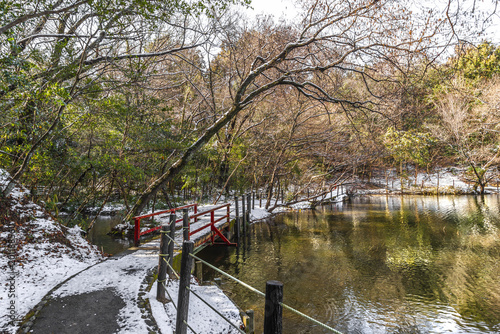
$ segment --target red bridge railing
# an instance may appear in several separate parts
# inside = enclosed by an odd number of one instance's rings
[[[194,208],[194,214],[188,217],[188,238],[193,235],[205,229],[210,229],[211,237],[204,242],[211,241],[212,244],[217,244],[213,241],[217,235],[223,241],[223,245],[234,246],[238,245],[229,241],[215,225],[217,223],[226,219],[228,224],[230,221],[230,204],[224,204],[202,212],[198,212],[198,204],[195,203],[171,209],[157,212],[140,216],[133,217],[134,221],[134,242],[136,247],[139,245],[141,236],[160,230],[161,226],[154,227],[142,232],[140,231],[141,219],[147,218],[168,213],[174,213],[183,209]],[[191,220],[197,222],[199,218],[210,214],[210,221],[203,226],[191,231]],[[220,217],[215,218],[215,211],[219,210],[225,208],[226,208],[226,214]],[[183,217],[181,217],[174,223],[183,222]]]
[[[133,217],[134,221],[134,243],[136,247],[140,244],[140,236],[148,234],[161,229],[161,225],[142,232],[140,231],[140,227],[141,219],[143,219],[151,217],[168,213],[174,213],[179,210],[186,209],[193,207],[195,215],[197,214],[198,203],[193,203],[195,204],[191,204],[171,209],[157,212],[140,216]],[[176,221],[176,223],[183,220],[182,219]]]
[[[193,231],[189,232],[189,237],[205,229],[210,228],[211,235],[210,238],[205,241],[207,243],[209,239],[213,245],[214,244],[214,240],[217,235],[223,241],[222,245],[234,246],[238,245],[235,243],[231,243],[220,231],[215,225],[217,223],[225,219],[226,219],[228,224],[230,221],[230,203],[224,204],[206,211],[195,214],[190,217],[196,219],[199,217],[204,216],[210,214],[210,222],[207,224]],[[215,219],[215,211],[219,210],[225,208],[226,208],[226,215],[222,216]],[[190,230],[190,225],[188,229]]]

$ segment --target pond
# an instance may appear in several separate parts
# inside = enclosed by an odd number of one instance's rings
[[[278,280],[284,283],[284,302],[344,333],[500,333],[500,196],[490,195],[483,197],[466,196],[458,197],[393,197],[379,196],[355,198],[349,203],[323,207],[317,210],[281,214],[271,221],[258,223],[252,226],[249,238],[238,248],[209,247],[199,253],[201,257],[264,292],[266,280]],[[264,298],[224,278],[222,287],[243,310],[253,309],[255,313],[256,333],[262,333]],[[328,333],[316,325],[284,310],[284,333]],[[220,276],[208,268],[204,268],[204,279]]]
[[[121,215],[116,215],[112,216],[98,216],[94,225],[87,237],[90,242],[95,245],[105,253],[113,255],[124,251],[133,246],[133,240],[125,237],[124,238],[108,235],[113,227],[121,223],[122,217]],[[86,221],[89,222],[95,217],[87,217]]]

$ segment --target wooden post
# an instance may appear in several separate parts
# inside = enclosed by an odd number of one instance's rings
[[[254,311],[252,310],[246,310],[245,312],[248,317],[248,323],[245,329],[246,333],[250,334],[254,334],[255,332],[255,324]]]
[[[190,286],[192,260],[189,253],[192,253],[194,248],[194,243],[191,241],[184,241],[183,244],[181,262],[181,267],[179,283],[179,287],[177,308],[176,329],[176,334],[187,334],[187,328],[189,303],[189,297],[190,293],[188,289]]]
[[[196,275],[200,284],[200,286],[203,282],[203,271],[202,273],[203,267],[203,263],[200,261],[196,261],[195,265],[195,269]]]
[[[239,243],[240,237],[240,226],[239,207],[239,201],[238,196],[236,196],[234,197],[235,207],[235,211],[236,219],[235,217],[236,231],[237,243]]]
[[[247,222],[249,225],[250,221],[251,207],[251,193],[248,193],[247,196]]]
[[[134,243],[135,247],[138,247],[140,243],[140,219],[138,218],[136,218],[134,222]]]
[[[183,211],[183,240],[186,241],[190,239],[189,236],[189,218],[188,209],[186,208],[187,209],[182,209]]]
[[[173,264],[173,260],[174,250],[175,245],[173,240],[175,239],[176,223],[176,217],[175,213],[171,213],[173,214],[170,214],[170,231],[169,235],[170,237],[168,247],[168,263],[169,265],[167,269],[167,274],[168,274],[170,278],[174,278],[174,273],[172,269]]]
[[[167,225],[162,225],[161,228],[160,252],[159,257],[158,269],[157,292],[157,300],[163,303],[169,302],[165,295],[165,289],[164,285],[166,281],[167,273],[167,269],[168,267],[165,261],[168,253],[169,240],[167,235],[169,226]]]
[[[262,193],[259,193],[259,206],[262,207]]]
[[[245,195],[242,195],[242,219],[243,231],[243,235],[246,235],[246,212]]]
[[[437,188],[436,195],[439,195],[439,172],[438,170],[437,177]]]
[[[281,304],[283,300],[283,284],[278,281],[271,280],[266,282],[265,312],[264,319],[264,334],[282,334],[282,314],[283,308]]]
[[[256,193],[254,192],[252,192],[252,210],[255,209],[255,199]]]
[[[285,190],[281,189],[281,202],[283,205],[285,201],[284,200],[284,191]]]
[[[385,170],[385,174],[386,186],[386,194],[388,191],[388,177],[387,170]]]

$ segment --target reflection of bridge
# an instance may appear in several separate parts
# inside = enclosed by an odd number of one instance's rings
[[[181,243],[184,240],[193,240],[197,247],[209,241],[215,245],[215,238],[218,237],[222,240],[222,243],[216,243],[231,246],[237,246],[229,241],[224,235],[222,231],[230,226],[230,203],[212,207],[208,207],[204,212],[198,212],[198,204],[196,203],[167,210],[140,216],[134,217],[134,237],[135,247],[139,246],[141,236],[152,233],[161,229],[161,225],[142,231],[141,230],[141,220],[156,216],[162,218],[168,217],[175,220],[176,228],[178,231],[175,235],[175,239]],[[181,218],[177,219],[176,212],[179,211],[183,212]],[[190,216],[189,209],[193,208],[193,212]]]

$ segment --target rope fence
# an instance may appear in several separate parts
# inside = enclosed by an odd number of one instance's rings
[[[194,243],[185,237],[182,246],[181,267],[180,274],[173,268],[174,244],[180,249],[181,245],[174,239],[175,233],[175,226],[176,218],[175,214],[171,214],[170,219],[170,226],[162,225],[158,271],[158,286],[157,299],[164,302],[171,301],[177,313],[176,326],[175,334],[186,334],[188,328],[191,332],[196,333],[188,323],[189,296],[191,293],[223,319],[240,333],[246,333],[242,330],[190,287],[192,265],[195,260],[262,297],[265,297],[265,307],[264,334],[273,333],[282,333],[282,315],[283,309],[290,311],[310,321],[324,329],[336,334],[342,334],[341,332],[299,311],[288,305],[283,303],[283,283],[276,281],[268,281],[266,284],[266,294],[248,284],[227,273],[195,255]],[[166,282],[174,277],[179,280],[179,293],[176,305],[168,291]],[[247,209],[250,209],[250,198],[247,198]],[[168,296],[169,300],[165,299],[165,292]],[[238,207],[236,211],[238,214]]]

